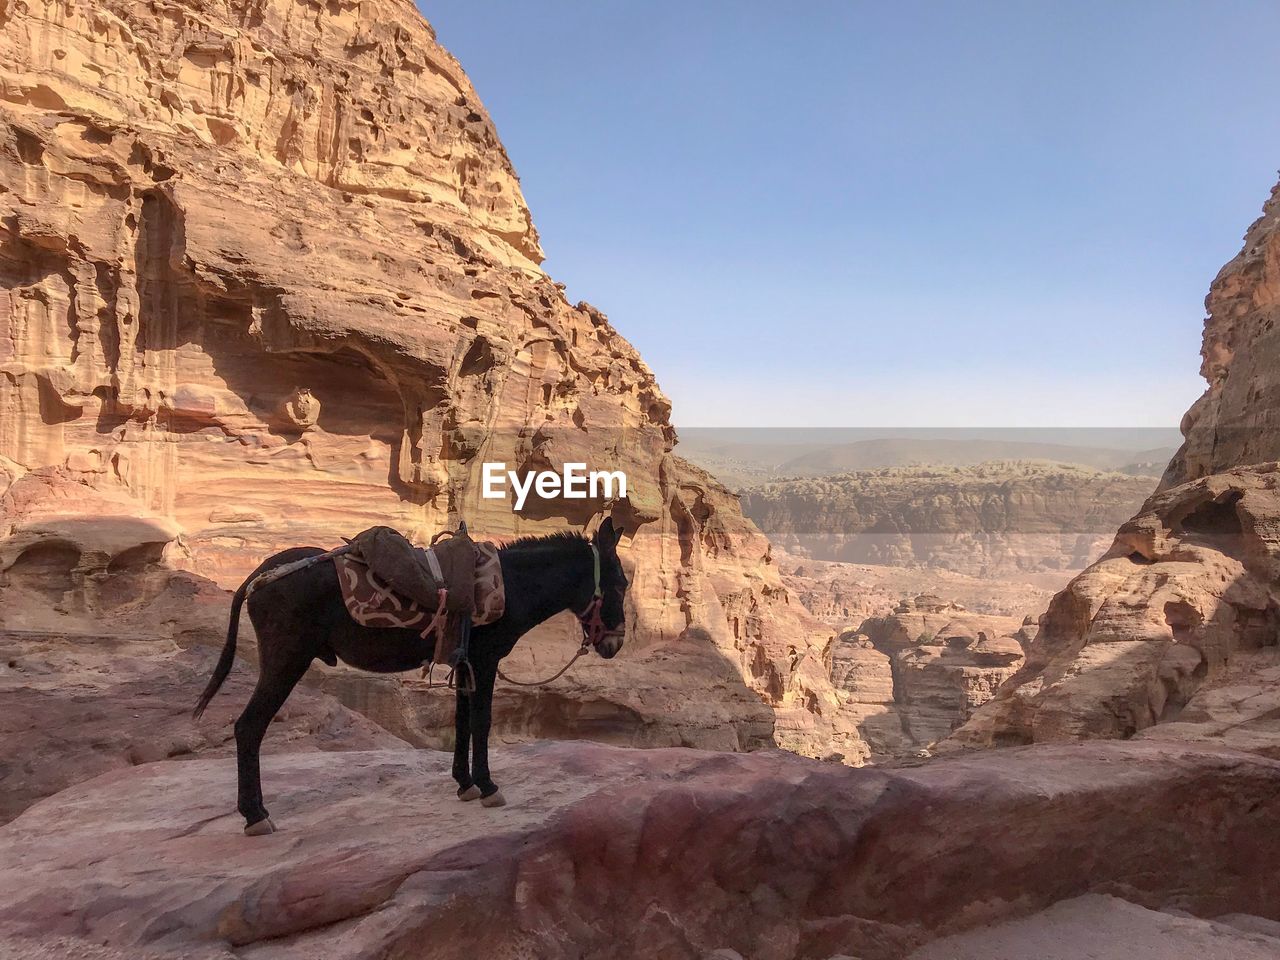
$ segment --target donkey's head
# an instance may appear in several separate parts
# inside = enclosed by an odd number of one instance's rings
[[[600,622],[593,637],[590,620],[584,617],[583,622],[589,637],[594,643],[594,648],[603,658],[611,658],[617,655],[624,642],[625,609],[624,604],[628,581],[617,553],[617,547],[622,532],[616,529],[611,518],[606,518],[594,535],[591,541],[599,556],[600,568],[598,588],[600,592],[598,603],[593,599],[592,604],[598,608],[596,614]],[[593,570],[593,598],[595,587]]]

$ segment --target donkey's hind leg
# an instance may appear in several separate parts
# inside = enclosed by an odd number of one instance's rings
[[[287,659],[275,663],[263,656],[258,680],[251,698],[235,724],[235,734],[237,746],[238,810],[246,819],[245,834],[252,836],[273,833],[276,828],[263,804],[260,775],[259,750],[269,724],[309,666],[312,657],[294,651]]]

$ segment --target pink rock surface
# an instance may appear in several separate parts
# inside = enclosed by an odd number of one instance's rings
[[[161,762],[107,774],[40,803],[0,830],[0,928],[12,950],[69,937],[119,951],[149,950],[159,957],[235,955],[244,958],[591,957],[694,958],[723,948],[760,960],[854,955],[869,960],[896,958],[939,936],[1022,915],[1089,892],[1111,893],[1148,907],[1171,906],[1205,916],[1239,913],[1275,918],[1280,882],[1274,870],[1280,838],[1270,827],[1280,813],[1280,763],[1247,755],[1143,743],[1096,743],[983,753],[902,770],[855,770],[775,752],[735,755],[679,750],[633,751],[585,743],[553,743],[498,751],[495,770],[512,805],[492,810],[454,801],[446,756],[425,751],[285,754],[265,761],[266,800],[283,831],[266,838],[245,838],[232,808],[233,773],[230,761]]]
[[[235,755],[233,723],[251,693],[255,677],[248,664],[240,664],[200,722],[190,718],[194,701],[212,671],[217,655],[205,648],[183,649],[165,639],[137,640],[89,635],[28,635],[0,632],[0,823],[9,820],[37,800],[104,772],[163,759]],[[409,749],[409,745],[327,695],[303,688],[294,693],[273,724],[265,748],[268,752],[310,750]]]

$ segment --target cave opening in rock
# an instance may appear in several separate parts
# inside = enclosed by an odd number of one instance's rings
[[[149,601],[164,589],[167,579],[161,565],[166,543],[161,541],[138,544],[122,551],[112,558],[107,568],[108,577],[98,583],[96,605],[103,611],[113,610],[140,601]]]
[[[1182,516],[1174,519],[1171,526],[1173,533],[1191,542],[1211,547],[1228,556],[1239,558],[1242,552],[1243,527],[1237,506],[1244,495],[1239,491],[1230,491],[1216,498],[1204,500],[1194,506]]]
[[[482,336],[476,338],[471,344],[463,358],[458,371],[460,377],[480,376],[492,369],[495,363],[495,357],[491,346],[486,338]]]
[[[109,574],[116,575],[132,571],[158,563],[162,558],[165,545],[162,541],[142,544],[124,550],[111,559],[107,569]]]
[[[1195,630],[1203,623],[1203,619],[1199,611],[1188,602],[1179,600],[1167,602],[1164,608],[1165,619],[1172,632],[1174,641],[1178,643],[1187,643],[1191,641]]]
[[[74,544],[60,540],[49,540],[32,545],[24,550],[6,572],[9,583],[54,598],[60,598],[74,587],[73,572],[80,563],[82,553]]]

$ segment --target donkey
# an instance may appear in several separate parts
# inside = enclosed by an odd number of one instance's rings
[[[249,590],[255,579],[273,568],[326,553],[317,547],[298,547],[279,552],[262,563],[234,593],[226,642],[212,676],[195,709],[197,719],[228,676],[234,661],[240,612],[247,593],[249,614],[259,641],[259,677],[252,696],[236,723],[238,794],[237,809],[246,821],[245,834],[256,837],[277,830],[263,803],[258,751],[269,724],[314,659],[334,666],[339,661],[370,672],[393,673],[417,669],[432,657],[434,642],[412,628],[371,628],[358,625],[346,611],[333,562],[322,560]],[[628,583],[616,550],[621,534],[608,517],[590,540],[574,532],[520,539],[498,550],[507,602],[503,616],[489,624],[472,628],[469,654],[474,673],[474,693],[457,686],[455,716],[456,738],[452,771],[461,801],[480,799],[483,806],[501,806],[505,801],[490,774],[488,748],[493,690],[499,662],[528,630],[565,610],[575,611],[584,629],[584,644],[608,660],[617,655],[624,641],[624,601]]]

